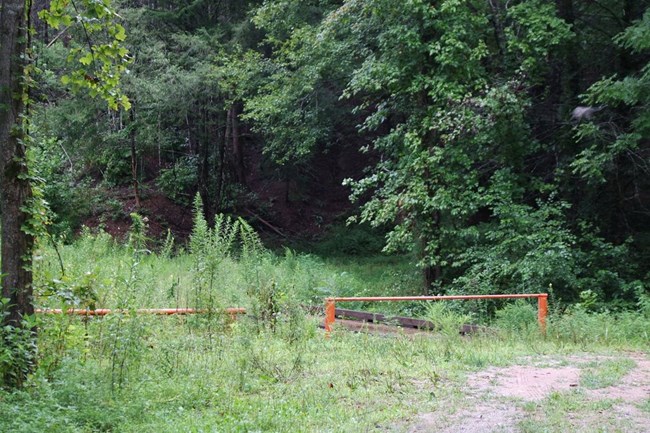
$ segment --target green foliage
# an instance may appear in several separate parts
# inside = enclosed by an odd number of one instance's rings
[[[171,199],[179,203],[187,205],[191,196],[190,192],[197,183],[197,162],[196,157],[189,156],[178,160],[171,169],[162,169],[156,181],[161,190]]]
[[[88,339],[87,327],[80,323],[76,317],[65,315],[53,315],[49,317],[40,318],[39,323],[40,329],[38,337],[38,346],[39,350],[38,363],[39,374],[47,378],[52,378],[70,356],[70,354],[75,352],[79,354],[81,363],[87,360],[93,349],[91,345],[92,341]],[[60,307],[66,309],[72,306],[79,308],[84,308],[84,306],[77,307],[74,303],[61,302]]]
[[[576,300],[582,290],[594,290],[609,299],[632,300],[626,287],[626,266],[616,264],[629,254],[625,245],[616,247],[605,242],[593,233],[585,224],[577,236],[569,230],[564,217],[568,204],[551,201],[539,202],[536,207],[500,202],[501,198],[494,197],[493,210],[496,221],[479,225],[466,231],[465,235],[472,245],[455,256],[455,266],[468,266],[465,274],[454,279],[454,289],[460,293],[535,293],[551,285],[557,295],[566,300]]]
[[[196,194],[194,202],[194,226],[190,241],[190,252],[196,256],[205,256],[208,261],[222,260],[240,254],[244,255],[253,254],[261,247],[261,242],[252,228],[242,219],[234,219],[228,215],[219,214],[215,217],[214,226],[209,227],[203,215],[203,209],[200,196]]]
[[[616,212],[625,213],[630,235],[645,237],[647,213],[642,198],[635,192],[648,189],[648,144],[647,137],[650,132],[650,112],[647,101],[650,94],[650,70],[647,55],[650,44],[650,14],[646,9],[640,19],[633,22],[614,37],[613,41],[627,65],[616,73],[607,74],[590,86],[583,99],[587,103],[602,108],[602,114],[589,122],[583,122],[575,129],[575,140],[580,150],[569,166],[574,175],[589,185],[582,192],[592,205],[583,207],[597,216],[594,220],[602,223],[603,230],[607,232],[617,231],[620,226],[615,223],[613,227],[607,228],[607,221],[615,221]],[[618,190],[626,197],[617,203],[601,191]],[[647,248],[638,244],[637,249],[644,255]],[[635,261],[633,256],[627,260]]]
[[[34,126],[32,132],[35,138],[33,145],[29,147],[28,152],[34,175],[39,181],[35,182],[42,193],[42,197],[51,211],[46,213],[49,219],[46,224],[41,226],[54,236],[69,237],[73,234],[74,229],[81,225],[82,221],[90,215],[92,210],[93,193],[90,189],[87,181],[78,181],[74,165],[66,156],[67,152],[63,151],[61,141],[51,138],[41,137],[40,124]]]
[[[517,335],[526,334],[532,332],[539,332],[539,325],[537,321],[537,309],[529,303],[522,301],[507,304],[504,308],[496,311],[496,319],[495,324],[498,328]]]
[[[384,244],[382,232],[367,225],[357,224],[349,225],[335,225],[327,232],[324,238],[320,240],[315,246],[315,252],[322,256],[329,257],[372,256],[380,253],[383,248]]]
[[[69,50],[67,61],[74,64],[71,72],[61,77],[61,83],[75,90],[87,90],[91,97],[99,96],[106,101],[111,109],[117,110],[121,107],[128,111],[132,107],[128,97],[122,93],[119,86],[121,77],[127,70],[127,66],[130,61],[128,49],[123,46],[126,36],[125,28],[116,21],[120,18],[111,7],[110,0],[101,1],[83,0],[75,3],[68,0],[55,0],[50,2],[49,8],[40,12],[38,17],[56,30],[65,27],[64,31],[75,31],[86,41]]]
[[[503,27],[494,35],[477,9],[489,7],[450,1],[432,7],[415,2],[401,6],[378,2],[359,4],[347,9],[327,24],[339,38],[351,39],[363,55],[364,62],[352,75],[346,95],[362,99],[364,105],[378,108],[366,118],[364,128],[375,131],[391,117],[404,119],[374,141],[374,150],[384,156],[371,175],[358,181],[350,181],[355,199],[372,192],[373,198],[362,206],[361,219],[375,225],[396,224],[387,237],[387,251],[394,251],[419,245],[420,266],[448,269],[439,284],[453,281],[466,289],[471,278],[491,284],[474,269],[467,269],[468,260],[478,263],[490,272],[498,272],[489,257],[473,249],[473,245],[485,242],[492,254],[502,247],[513,267],[503,272],[508,275],[518,271],[526,282],[515,288],[510,284],[485,287],[484,291],[520,291],[523,285],[528,290],[545,280],[542,274],[555,275],[554,268],[570,245],[571,235],[561,224],[562,215],[543,206],[529,206],[523,199],[523,191],[546,195],[548,191],[535,191],[536,180],[525,174],[525,160],[538,150],[538,143],[529,137],[530,131],[525,114],[531,104],[524,88],[539,79],[538,60],[571,37],[567,25],[554,16],[550,6],[536,2],[523,2],[494,12],[493,20]],[[496,223],[502,217],[509,233],[501,238],[488,228],[483,239],[473,220],[479,212],[490,213]],[[519,236],[526,236],[525,221],[535,220],[548,225],[540,234],[538,226],[530,234],[548,236],[548,240],[531,239],[517,251],[511,247]],[[336,23],[353,13],[359,17],[361,31],[350,31]],[[539,255],[530,254],[529,245],[541,246]],[[547,256],[551,249],[557,250],[557,260]],[[568,239],[561,241],[556,237],[563,233]],[[509,218],[504,212],[514,212]]]
[[[81,275],[58,275],[47,280],[41,285],[40,283],[38,288],[42,296],[50,297],[52,304],[57,307],[64,306],[62,308],[95,309],[98,301],[98,294],[96,290],[98,276],[96,272],[89,271]]]
[[[174,247],[175,239],[172,234],[170,229],[168,229],[165,239],[160,251],[160,256],[166,258],[171,258],[174,252]]]
[[[8,315],[9,299],[4,298],[0,298],[0,347],[0,377],[2,380],[0,387],[15,388],[21,388],[28,374],[34,369],[36,362],[37,347],[34,338],[34,333],[35,325],[33,317],[25,317],[21,326],[12,326],[5,323],[4,318]]]
[[[560,133],[537,118],[561,115],[541,113],[539,107],[558,103],[553,75],[571,67],[561,56],[576,41],[579,23],[564,22],[550,3],[530,0],[500,3],[446,1],[432,5],[426,2],[246,2],[223,9],[221,19],[202,1],[156,9],[125,9],[103,41],[124,39],[120,25],[129,29],[129,42],[138,59],[122,85],[137,103],[135,121],[105,110],[89,99],[64,100],[56,76],[64,73],[64,45],[56,43],[43,52],[44,97],[51,101],[35,123],[39,165],[46,181],[45,197],[71,228],[91,211],[89,184],[122,185],[131,180],[128,145],[132,136],[137,143],[137,164],[148,161],[148,175],[170,197],[184,204],[197,189],[208,203],[196,208],[190,255],[180,254],[180,260],[192,261],[193,275],[183,270],[159,284],[166,289],[157,299],[212,307],[234,299],[266,306],[265,317],[274,317],[293,301],[290,292],[317,303],[324,294],[393,294],[416,291],[417,274],[404,263],[398,265],[356,260],[338,273],[335,264],[289,252],[282,259],[265,252],[255,232],[240,220],[219,214],[229,192],[228,115],[243,107],[242,123],[255,132],[249,144],[263,143],[265,153],[284,166],[279,173],[287,180],[298,175],[315,152],[341,145],[367,146],[371,160],[380,162],[366,175],[348,183],[364,205],[359,219],[390,230],[387,251],[416,251],[420,267],[439,267],[439,291],[471,293],[540,291],[552,284],[557,297],[567,302],[580,300],[580,293],[592,293],[588,309],[596,313],[632,305],[646,292],[642,266],[643,246],[605,228],[626,225],[603,217],[606,207],[593,204],[573,176],[610,186],[622,155],[635,159],[631,187],[643,190],[645,69],[632,70],[626,77],[606,79],[595,85],[589,103],[632,106],[630,128],[608,129],[608,123],[581,122],[580,143],[560,141]],[[81,305],[116,299],[100,293],[118,279],[102,270],[84,269],[42,286],[71,303]],[[376,238],[361,228],[324,242],[324,251],[375,252]],[[646,15],[615,38],[619,49],[642,53],[646,48]],[[65,19],[64,2],[55,2],[47,18],[75,33],[86,25]],[[115,54],[109,46],[88,66],[88,52],[75,51],[76,61],[87,73]],[[131,270],[133,262],[120,257],[121,247],[105,245],[114,255],[110,267]],[[126,216],[119,202],[102,199],[95,202],[117,217]],[[138,277],[130,304],[144,299],[151,288]],[[103,241],[83,235],[81,243],[89,254]],[[143,250],[143,230],[134,230],[132,250]],[[148,271],[148,256],[140,255],[136,274]],[[591,192],[618,200],[617,191]],[[214,227],[203,215],[217,215]],[[592,6],[576,5],[576,14]],[[111,16],[92,10],[101,20]],[[365,264],[375,272],[359,271]],[[163,255],[170,257],[170,242]]]
[[[270,58],[264,58],[257,53],[247,53],[238,69],[244,72],[248,79],[243,85],[244,105],[245,112],[243,118],[253,121],[253,128],[265,138],[264,151],[274,161],[284,166],[293,167],[306,163],[318,147],[330,146],[337,137],[337,126],[347,127],[348,117],[338,106],[340,94],[352,66],[352,59],[339,46],[324,38],[318,24],[334,6],[329,2],[305,2],[292,0],[287,2],[266,2],[256,9],[252,22],[265,33],[265,44],[273,50]],[[348,112],[353,107],[346,107]]]
[[[244,269],[245,292],[250,306],[249,314],[253,317],[259,332],[267,327],[274,331],[279,320],[286,317],[289,324],[301,323],[300,314],[277,282],[266,271],[272,260],[262,244],[259,237],[252,227],[241,218],[236,220],[222,214],[216,216],[213,229],[208,226],[203,216],[200,197],[197,193],[194,204],[195,208],[195,223],[190,242],[190,252],[195,262],[194,287],[197,307],[213,309],[215,300],[218,296],[215,292],[224,261],[237,260]],[[295,329],[290,325],[290,334],[294,335]]]
[[[66,14],[72,3],[59,0],[45,16],[61,29],[71,27],[54,41],[35,41],[39,59],[39,99],[44,101],[33,122],[46,197],[58,218],[53,218],[54,233],[73,232],[90,213],[107,211],[115,219],[129,217],[119,206],[105,206],[104,193],[93,186],[123,187],[132,182],[130,144],[136,143],[136,168],[144,189],[157,187],[175,202],[188,207],[193,194],[200,191],[206,217],[250,207],[249,197],[260,193],[258,179],[278,178],[289,184],[331,175],[322,168],[319,154],[349,148],[365,148],[370,166],[364,176],[360,170],[347,182],[362,208],[358,219],[388,231],[385,251],[406,251],[418,255],[418,265],[439,277],[433,286],[440,291],[538,291],[552,283],[559,298],[574,302],[582,290],[593,290],[603,302],[634,303],[636,286],[646,284],[642,269],[647,253],[645,234],[647,171],[647,97],[647,14],[640,5],[611,0],[605,14],[593,3],[526,0],[499,2],[445,0],[434,4],[421,1],[267,1],[225,2],[218,11],[203,0],[176,4],[120,3],[119,16],[104,35],[88,33],[98,47],[105,43],[117,69],[127,57],[111,51],[113,41],[127,42],[135,60],[120,84],[134,102],[134,118],[108,112],[89,98],[66,99],[58,76],[70,74],[65,45],[71,46],[81,71],[103,70],[104,52],[97,52],[96,63],[85,65],[92,57],[81,42],[86,22]],[[350,230],[348,242],[327,239],[322,249],[354,252],[375,251],[375,242],[361,230]],[[233,118],[239,122],[241,144],[247,149],[246,168],[255,175],[251,193],[242,185],[234,153]],[[590,121],[568,122],[571,111],[587,87],[592,86],[582,102],[602,108]],[[101,21],[112,16],[91,4],[77,3],[82,13],[85,7]],[[617,264],[630,262],[629,272]]]
[[[184,2],[124,3],[118,17],[104,1],[56,1],[41,15],[57,33],[56,41],[35,41],[41,85],[33,94],[44,105],[33,112],[31,152],[44,190],[30,206],[30,232],[45,236],[44,225],[69,234],[92,212],[101,210],[117,220],[128,216],[122,202],[94,186],[111,187],[132,183],[132,161],[146,187],[158,186],[169,198],[188,206],[195,191],[193,231],[186,252],[168,235],[160,255],[147,250],[146,219],[134,213],[128,245],[120,245],[104,233],[85,230],[68,246],[56,235],[38,244],[35,263],[37,304],[53,308],[122,308],[123,312],[103,318],[45,317],[41,320],[37,371],[24,391],[0,394],[1,431],[178,431],[179,424],[189,431],[323,431],[390,429],[419,410],[439,410],[451,383],[472,369],[542,352],[647,348],[650,314],[646,258],[648,95],[648,12],[639,15],[636,3],[608,1],[606,14],[595,2],[508,1],[306,1]],[[287,249],[279,256],[266,249],[249,223],[221,211],[240,208],[233,200],[233,118],[242,122],[241,138],[257,168],[260,147],[283,182],[321,175],[318,154],[347,146],[364,148],[373,167],[347,182],[362,208],[358,219],[388,233],[385,250],[418,255],[366,257],[378,251],[377,233],[363,226],[336,230],[317,250],[331,256],[326,260]],[[383,338],[338,332],[327,342],[301,306],[322,305],[322,297],[336,295],[404,295],[420,291],[414,263],[439,271],[436,291],[474,293],[551,291],[551,312],[546,339],[538,332],[534,309],[529,303],[484,304],[432,304],[426,315],[443,331],[432,338]],[[0,374],[22,375],[36,358],[28,323],[23,330],[0,329]],[[135,308],[170,306],[208,308],[207,316],[153,318],[135,316]],[[583,102],[603,108],[592,118],[568,125],[568,115],[583,90],[597,78]],[[474,319],[491,319],[505,332],[460,338],[457,327]],[[111,108],[129,108],[125,93],[134,101],[133,117],[108,110],[89,98],[65,98],[68,89],[84,89],[107,100]],[[616,380],[626,371],[609,366],[587,378],[594,387]],[[351,305],[412,314],[423,311],[423,305]],[[245,306],[250,314],[230,324],[220,312],[223,306]],[[550,409],[583,408],[559,396],[548,403]],[[362,255],[335,257],[331,252]]]
[[[557,16],[557,9],[553,4],[539,0],[519,2],[508,9],[506,20],[513,22],[505,29],[507,53],[513,66],[517,65],[520,71],[532,77],[540,77],[547,67],[547,62],[545,61],[556,47],[561,46],[573,37],[571,30],[563,20]]]
[[[586,290],[579,293],[580,302],[574,305],[576,306],[574,307],[583,309],[587,311],[595,309],[598,303],[598,295],[591,290]]]
[[[462,326],[472,322],[472,318],[470,315],[457,312],[450,308],[449,303],[439,302],[432,302],[427,308],[425,318],[433,323],[435,328],[449,337],[454,337],[459,338],[459,332]]]
[[[265,252],[259,237],[252,227],[242,219],[234,219],[227,215],[219,214],[215,217],[214,226],[210,228],[203,215],[203,205],[199,194],[197,194],[194,201],[194,226],[189,245],[192,258],[194,262],[194,276],[193,289],[195,293],[193,303],[198,308],[215,308],[215,292],[218,288],[219,278],[222,271],[221,264],[225,261],[233,260],[237,258],[246,263],[250,263],[253,268],[261,261]],[[259,271],[256,271],[247,276],[258,288],[264,283],[257,276]],[[264,299],[263,304],[269,304]]]
[[[426,337],[377,336],[336,331],[328,341],[318,329],[319,316],[306,315],[300,304],[321,303],[325,294],[314,289],[327,287],[327,294],[355,295],[406,294],[418,284],[408,258],[381,257],[323,261],[317,257],[286,251],[280,257],[256,247],[247,248],[251,253],[243,256],[238,235],[232,243],[224,239],[226,219],[211,228],[197,211],[192,252],[180,252],[173,258],[117,243],[107,233],[86,231],[74,244],[61,246],[60,252],[66,265],[66,277],[57,285],[58,297],[43,289],[43,282],[59,274],[56,254],[50,245],[41,245],[35,272],[39,306],[84,308],[83,293],[93,294],[95,308],[125,308],[124,312],[103,317],[45,316],[39,319],[38,368],[23,391],[7,392],[0,389],[0,412],[16,415],[0,418],[0,431],[32,432],[50,428],[69,433],[93,430],[177,432],[179,425],[203,430],[246,431],[254,430],[321,431],[324,425],[345,431],[391,424],[430,408],[465,385],[465,374],[487,365],[504,365],[544,353],[567,355],[575,351],[604,351],[642,349],[649,344],[650,303],[645,296],[635,312],[587,312],[579,306],[564,313],[553,304],[546,337],[539,333],[531,304],[511,303],[497,313],[497,325],[513,332],[476,334],[470,338],[458,335],[459,325],[473,322],[477,318],[464,313],[460,303],[432,303],[427,315],[441,331]],[[206,282],[212,265],[216,281],[211,305],[205,291],[203,306],[213,309],[206,317],[151,317],[134,315],[135,308],[170,306],[193,306],[197,273]],[[607,363],[588,367],[590,384],[606,384],[625,371]],[[230,324],[218,313],[221,306],[245,306],[249,313]],[[207,262],[208,240],[225,255]],[[218,231],[222,237],[219,243],[209,239]],[[196,271],[200,256],[204,269]]]
[[[591,287],[610,299],[631,281],[618,269],[609,269],[610,281],[591,264],[609,256],[625,257],[629,252],[596,236],[597,230],[584,229],[571,218],[583,209],[572,209],[569,201],[564,201],[566,186],[550,181],[552,170],[538,174],[537,167],[542,146],[531,131],[535,97],[532,86],[548,86],[546,60],[575,37],[568,25],[556,15],[553,5],[537,1],[524,1],[505,6],[448,1],[435,6],[417,2],[398,4],[387,2],[348,2],[325,17],[316,31],[304,23],[301,43],[297,43],[281,23],[274,27],[268,20],[274,6],[261,7],[258,22],[270,28],[278,60],[290,65],[281,76],[313,73],[313,67],[324,67],[331,53],[347,52],[337,71],[349,77],[342,93],[365,118],[360,132],[374,134],[371,150],[382,158],[366,178],[348,182],[356,199],[364,197],[360,220],[378,226],[394,225],[387,237],[386,251],[417,250],[422,268],[440,268],[439,286],[452,285],[451,290],[487,292],[531,292],[553,283],[557,295],[566,300],[576,299],[578,293]],[[257,98],[248,101],[274,110],[273,102],[285,100],[280,91],[267,88],[263,92],[266,103]],[[599,159],[590,156],[583,159],[592,172]],[[303,65],[303,52],[308,52],[317,60]],[[278,110],[273,112],[285,120],[292,116]],[[289,86],[278,78],[277,84],[284,90]],[[250,118],[265,124],[260,116]],[[298,82],[313,82],[303,77]],[[302,138],[299,143],[314,143]],[[315,43],[309,38],[316,32]]]
[[[629,311],[618,313],[605,312],[589,313],[584,308],[576,307],[563,314],[552,314],[549,321],[548,330],[549,337],[561,344],[573,344],[579,347],[587,348],[591,346],[600,344],[625,345],[634,340],[646,345],[650,338],[648,330],[648,316],[646,311],[641,314]]]
[[[146,232],[148,219],[147,217],[143,217],[136,213],[131,213],[132,225],[129,233],[128,246],[133,252],[134,255],[138,255],[143,253],[150,252],[146,249],[147,239]]]
[[[263,281],[262,286],[249,286],[248,294],[252,302],[251,314],[259,330],[265,327],[269,327],[271,330],[275,330],[277,321],[282,311],[283,303],[286,303],[287,294],[282,292],[275,281],[271,281],[267,283]]]
[[[237,231],[237,227],[230,218],[220,215],[215,222],[215,228],[211,230],[203,216],[203,210],[200,197],[197,193],[195,200],[194,228],[190,240],[190,251],[193,257],[195,269],[193,288],[195,293],[192,305],[196,308],[214,308],[214,292],[217,288],[218,268],[219,264],[231,254]]]

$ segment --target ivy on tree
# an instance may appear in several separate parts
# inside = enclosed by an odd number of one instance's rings
[[[28,89],[30,74],[34,72],[31,63],[30,29],[27,28],[31,11],[31,1],[19,0],[2,0],[0,7],[0,136],[1,161],[0,166],[0,200],[2,235],[2,305],[7,310],[2,312],[2,338],[14,352],[12,364],[3,369],[3,380],[7,385],[21,386],[33,362],[31,351],[22,349],[26,346],[14,336],[18,334],[24,335],[23,327],[30,329],[27,339],[35,331],[30,316],[34,313],[31,264],[34,239],[33,215],[39,214],[30,180],[30,169],[26,155],[26,146],[29,142],[28,129]],[[69,54],[70,70],[63,80],[76,90],[87,89],[91,96],[98,96],[104,99],[112,109],[129,108],[129,99],[119,91],[119,81],[128,61],[128,51],[121,45],[125,39],[124,27],[116,23],[118,18],[112,8],[109,0],[81,0],[75,1],[55,0],[50,3],[50,8],[39,15],[55,29],[65,26],[65,31],[78,30],[87,48],[74,48]]]

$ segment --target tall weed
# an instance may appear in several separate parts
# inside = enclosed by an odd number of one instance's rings
[[[565,344],[569,343],[585,349],[596,346],[611,346],[615,347],[646,346],[650,345],[650,316],[643,312],[627,311],[618,313],[606,312],[590,312],[580,307],[575,307],[563,313],[552,314],[549,321],[548,330],[549,337],[557,341]]]
[[[516,302],[510,303],[503,308],[496,311],[496,319],[494,323],[497,327],[511,334],[528,334],[532,332],[539,332],[539,325],[537,319],[537,309],[528,302],[521,300],[517,300]]]
[[[418,293],[418,272],[411,270],[408,257],[382,257],[328,260],[287,250],[278,256],[264,248],[253,230],[243,221],[219,215],[210,226],[197,211],[189,250],[171,254],[171,247],[159,255],[147,250],[146,221],[134,229],[129,245],[120,246],[102,232],[86,232],[76,243],[60,247],[66,274],[61,277],[55,254],[45,245],[36,269],[40,305],[86,308],[125,308],[125,313],[88,319],[60,316],[42,317],[39,343],[41,367],[24,394],[14,396],[0,391],[0,412],[30,414],[22,418],[0,417],[0,431],[42,431],[49,425],[61,432],[112,431],[188,431],[341,431],[372,430],[413,414],[417,410],[432,410],[468,370],[511,363],[531,354],[648,346],[650,302],[642,297],[637,312],[615,313],[577,307],[562,313],[555,309],[549,320],[546,339],[538,332],[534,305],[512,301],[496,312],[495,324],[505,332],[495,334],[488,332],[469,337],[459,335],[459,326],[482,318],[488,307],[464,303],[429,303],[425,315],[437,325],[437,333],[407,338],[336,332],[325,341],[317,323],[321,317],[307,315],[303,305],[320,304],[325,295],[390,295]],[[210,315],[163,317],[135,316],[134,309],[174,306],[201,306],[210,310]],[[218,313],[221,306],[245,306],[249,313],[232,324]],[[423,306],[396,303],[392,306],[373,304],[372,308],[421,311]]]

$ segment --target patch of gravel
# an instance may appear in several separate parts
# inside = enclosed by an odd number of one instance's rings
[[[469,376],[466,382],[465,396],[462,408],[454,413],[430,413],[419,415],[413,425],[406,430],[411,433],[515,433],[519,431],[518,424],[527,415],[512,399],[527,402],[537,402],[543,400],[553,392],[567,392],[573,389],[579,388],[581,369],[573,365],[565,365],[552,358],[538,358],[536,363],[531,361],[529,365],[515,365],[501,368],[492,367]],[[592,400],[613,399],[620,402],[613,407],[611,416],[628,421],[639,432],[650,432],[650,416],[636,406],[650,398],[650,361],[647,356],[641,353],[633,353],[628,355],[637,365],[614,386],[592,390],[582,390]],[[588,355],[579,357],[573,356],[569,358],[570,363],[581,364],[615,358]]]
[[[472,405],[471,409],[466,408],[451,415],[442,415],[435,413],[424,414],[419,416],[414,426],[407,431],[411,433],[506,433],[516,432],[516,426],[524,415],[522,411],[511,404],[500,402],[485,402],[481,404],[477,400],[469,399],[466,405]]]
[[[485,391],[498,396],[519,398],[526,401],[538,401],[543,399],[552,392],[559,392],[568,391],[578,386],[580,375],[580,369],[572,366],[558,367],[534,367],[519,365],[516,365],[504,368],[490,368],[469,378],[467,383],[470,388],[479,391]]]
[[[633,353],[628,356],[637,364],[629,373],[624,376],[618,384],[608,387],[597,389],[587,391],[587,394],[594,399],[615,399],[620,401],[613,408],[612,415],[619,419],[626,420],[636,427],[634,431],[645,432],[650,432],[650,414],[639,409],[637,405],[650,400],[650,360],[645,355],[638,353]]]

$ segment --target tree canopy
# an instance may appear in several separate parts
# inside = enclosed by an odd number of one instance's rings
[[[370,224],[385,236],[385,251],[412,251],[423,274],[423,291],[476,293],[553,291],[561,300],[576,301],[582,291],[592,290],[605,300],[627,306],[648,289],[650,249],[648,177],[650,18],[646,2],[623,0],[576,1],[392,0],[305,1],[157,1],[125,0],[117,2],[119,22],[103,31],[105,36],[124,43],[124,47],[106,41],[94,55],[131,53],[132,61],[121,82],[132,112],[110,111],[93,99],[68,92],[81,84],[93,90],[95,78],[110,82],[115,71],[98,69],[92,75],[82,68],[93,57],[80,38],[68,38],[70,22],[50,12],[48,24],[37,23],[34,46],[39,85],[34,88],[32,157],[54,215],[53,233],[72,234],[80,224],[100,213],[105,220],[126,218],[129,206],[142,206],[140,196],[158,194],[187,211],[196,192],[200,193],[208,222],[220,211],[243,215],[273,233],[297,233],[296,227],[321,227],[343,219]],[[353,205],[342,206],[335,195],[343,178]],[[150,209],[164,226],[179,229],[163,211]],[[74,71],[61,59],[69,54],[82,66]],[[127,104],[110,96],[108,105]]]

